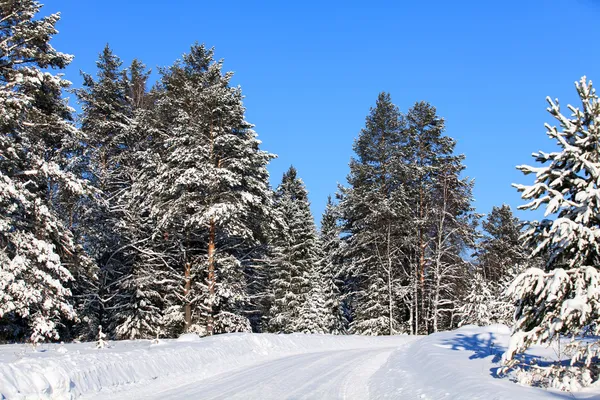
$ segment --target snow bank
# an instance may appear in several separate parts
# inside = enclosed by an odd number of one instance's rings
[[[502,355],[506,348],[510,335],[510,330],[504,325],[493,325],[486,327],[466,326],[454,331],[433,334],[396,350],[388,359],[386,364],[375,373],[371,379],[369,386],[372,397],[378,399],[431,399],[459,400],[526,399],[530,400],[554,398],[559,399],[600,399],[600,392],[598,388],[591,388],[587,391],[574,394],[539,388],[521,386],[507,377],[501,377],[497,375],[501,362]],[[553,360],[556,355],[555,349],[535,346],[527,353],[548,360]]]
[[[29,345],[0,345],[0,398],[13,399],[30,399],[73,398],[102,391],[107,393],[124,389],[129,385],[166,377],[191,376],[197,380],[258,362],[287,355],[321,351],[392,346],[399,342],[397,337],[381,338],[350,336],[308,335],[298,334],[286,335],[264,334],[227,334],[196,340],[192,337],[185,337],[180,340],[163,340],[156,344],[149,340],[111,342],[109,348],[95,349],[95,343],[86,343],[59,345],[43,345],[35,352]]]

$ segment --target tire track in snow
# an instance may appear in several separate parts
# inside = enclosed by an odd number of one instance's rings
[[[284,357],[219,375],[203,380],[160,391],[154,391],[150,394],[140,392],[129,398],[150,398],[166,400],[173,399],[204,399],[208,400],[229,399],[311,399],[319,398],[336,399],[368,399],[368,379],[387,359],[397,347],[388,348],[341,350],[328,352],[310,353]]]

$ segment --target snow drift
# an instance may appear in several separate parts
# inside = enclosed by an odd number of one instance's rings
[[[387,347],[399,342],[397,337],[369,337],[291,334],[287,335],[265,334],[226,334],[208,338],[196,339],[187,335],[179,340],[162,340],[158,345],[149,340],[111,342],[111,348],[95,349],[95,343],[57,345],[53,344],[40,346],[36,352],[28,345],[0,345],[0,398],[15,399],[28,399],[75,398],[85,394],[126,389],[129,384],[148,382],[160,378],[187,375],[192,380],[198,380],[241,367],[277,357],[312,352],[372,347]]]
[[[111,342],[111,348],[95,349],[95,343],[44,345],[34,352],[30,345],[0,345],[0,398],[15,399],[35,399],[91,397],[112,398],[143,398],[145,394],[167,388],[172,398],[185,398],[186,390],[194,392],[194,385],[207,385],[201,380],[223,373],[221,381],[228,382],[223,376],[256,376],[255,370],[263,368],[265,363],[279,358],[287,366],[281,376],[282,386],[280,393],[291,393],[298,388],[284,386],[294,380],[286,378],[302,372],[305,388],[318,387],[323,384],[344,387],[343,382],[327,381],[327,376],[340,376],[311,370],[309,361],[318,358],[333,368],[355,368],[354,364],[348,367],[335,360],[352,358],[349,349],[389,349],[385,352],[354,352],[361,355],[355,360],[357,372],[364,381],[359,383],[366,391],[344,394],[343,398],[362,398],[355,393],[368,393],[370,398],[379,399],[473,400],[514,399],[600,399],[600,385],[595,385],[575,394],[515,384],[515,376],[501,377],[497,375],[511,331],[501,324],[487,327],[466,326],[454,331],[437,333],[426,337],[395,336],[391,337],[340,336],[324,335],[228,334],[205,338],[187,335],[177,340],[164,340],[157,344],[147,340]],[[544,361],[556,359],[556,348],[534,346],[527,353]],[[236,394],[234,385],[222,388],[224,392]],[[321,353],[323,357],[302,357],[305,353]],[[320,398],[307,391],[301,398]],[[257,383],[254,392],[260,393],[261,385]],[[379,358],[370,361],[369,354]],[[218,385],[220,380],[216,378],[213,384]]]

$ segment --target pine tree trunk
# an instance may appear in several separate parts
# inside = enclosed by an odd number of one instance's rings
[[[206,331],[208,336],[212,335],[214,330],[213,307],[216,281],[215,274],[214,256],[215,248],[215,221],[213,216],[210,219],[208,251],[208,297],[207,312]],[[210,159],[216,168],[220,168],[220,160],[217,161],[215,156],[214,141],[213,122],[211,118],[209,132],[210,130]]]
[[[208,286],[209,294],[207,315],[207,335],[212,335],[214,327],[213,314],[213,305],[215,290],[216,281],[215,276],[214,258],[215,246],[215,224],[214,219],[211,218],[210,223],[209,241],[208,248]]]
[[[417,335],[419,334],[419,294],[418,289],[419,285],[418,274],[418,270],[419,266],[415,264],[415,270],[416,268],[417,275],[414,280],[414,288],[413,286],[414,294],[414,334]]]
[[[186,261],[185,268],[185,279],[184,294],[186,301],[184,308],[185,315],[184,319],[185,323],[184,331],[187,332],[189,331],[191,324],[191,306],[190,301],[188,297],[191,290],[191,263]]]

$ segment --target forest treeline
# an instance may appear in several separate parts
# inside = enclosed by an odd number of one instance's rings
[[[227,332],[297,332],[382,335],[402,333],[425,334],[474,322],[507,322],[513,314],[509,303],[502,300],[501,291],[528,262],[519,240],[521,225],[508,206],[496,207],[483,223],[483,236],[477,228],[481,216],[472,209],[472,180],[462,177],[464,156],[455,153],[455,141],[444,134],[444,121],[428,102],[418,102],[405,113],[400,112],[387,92],[379,94],[356,140],[347,183],[329,201],[318,232],[311,214],[307,190],[296,169],[290,167],[275,190],[270,187],[267,165],[275,156],[263,150],[251,124],[246,121],[241,89],[230,84],[232,73],[223,71],[223,61],[215,60],[213,50],[197,43],[171,66],[159,69],[160,79],[149,89],[150,70],[138,59],[126,67],[108,45],[101,51],[93,73],[83,73],[83,87],[76,89],[52,69],[62,69],[73,59],[50,46],[58,15],[32,19],[40,6],[32,1],[2,3],[0,75],[2,79],[2,138],[0,144],[1,209],[0,230],[0,336],[3,341],[94,340],[101,330],[112,339],[175,337],[185,331],[208,335]],[[76,115],[62,92],[74,92],[82,111]]]
[[[354,144],[348,181],[329,201],[317,232],[305,186],[292,166],[274,191],[269,187],[267,165],[274,155],[262,150],[252,125],[246,121],[241,89],[230,85],[231,75],[208,47],[196,44],[170,67],[159,69],[160,79],[148,89],[149,69],[138,59],[126,67],[107,45],[100,54],[93,74],[83,73],[83,88],[72,89],[62,76],[49,71],[63,68],[73,59],[50,46],[58,15],[33,20],[40,6],[32,1],[2,3],[1,40],[2,111],[0,257],[2,263],[0,329],[2,341],[93,340],[101,329],[113,339],[172,337],[191,331],[206,335],[227,332],[272,332],[353,333],[375,335],[404,333],[423,334],[474,322],[507,322],[513,313],[509,303],[502,300],[501,291],[528,262],[519,240],[521,225],[507,206],[495,208],[483,224],[484,236],[476,229],[480,219],[471,206],[473,181],[462,176],[464,156],[455,153],[455,140],[444,135],[444,122],[431,104],[418,101],[406,114],[400,112],[386,92],[380,94]],[[75,94],[82,111],[76,115],[62,93],[66,90]]]

